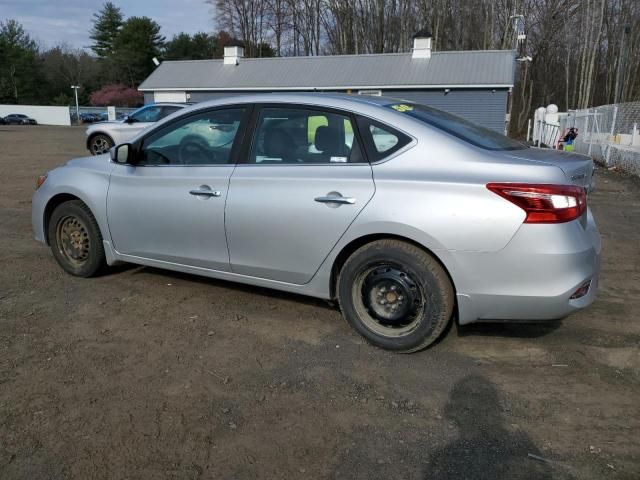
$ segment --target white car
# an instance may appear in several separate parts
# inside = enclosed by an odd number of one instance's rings
[[[128,142],[137,135],[140,131],[156,122],[188,105],[185,104],[175,103],[157,103],[142,107],[123,119],[114,121],[95,123],[88,127],[86,131],[87,138],[86,145],[92,155],[97,155],[107,153],[112,146]]]

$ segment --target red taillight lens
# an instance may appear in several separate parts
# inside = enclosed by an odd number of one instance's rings
[[[583,187],[568,185],[536,184],[510,183],[490,183],[485,186],[491,191],[497,194],[523,209],[527,214],[524,223],[560,223],[572,221],[580,217],[586,211],[586,191]]]

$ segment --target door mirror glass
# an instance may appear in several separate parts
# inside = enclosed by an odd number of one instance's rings
[[[122,145],[115,146],[110,149],[110,155],[113,162],[121,164],[125,164],[129,163],[129,159],[131,150],[131,144],[120,144]]]

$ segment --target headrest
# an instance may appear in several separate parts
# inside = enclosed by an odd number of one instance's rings
[[[264,146],[265,153],[268,157],[277,158],[284,158],[290,152],[292,145],[292,139],[286,132],[278,128],[272,128],[265,131]]]
[[[340,134],[339,130],[328,126],[319,126],[316,130],[314,144],[317,150],[324,153],[334,153],[340,151]]]

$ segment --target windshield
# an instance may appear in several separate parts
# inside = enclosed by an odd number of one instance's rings
[[[397,103],[386,106],[412,117],[457,137],[475,146],[488,150],[519,150],[528,148],[528,146],[522,143],[511,139],[493,130],[481,126],[465,119],[434,108],[411,103]]]

